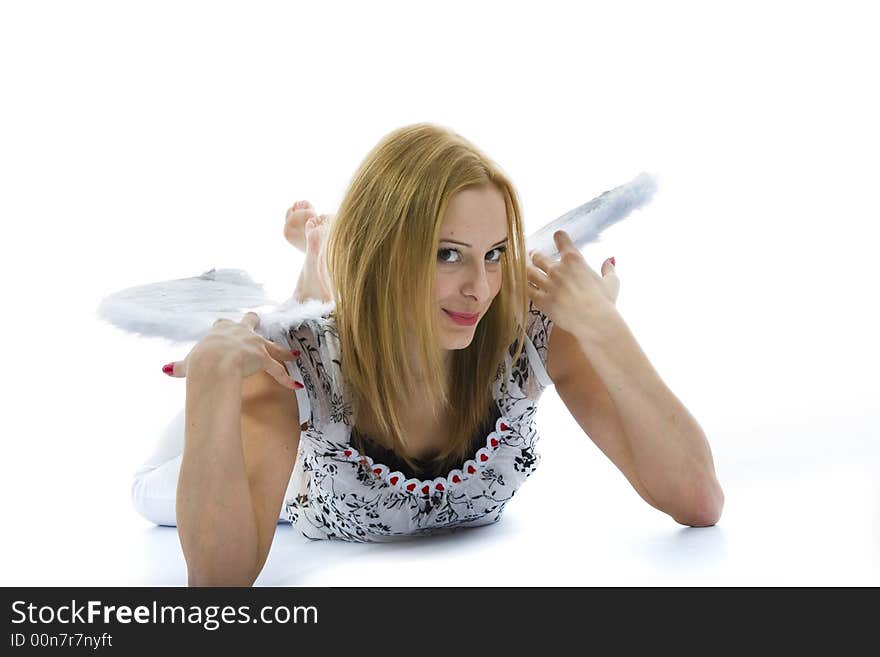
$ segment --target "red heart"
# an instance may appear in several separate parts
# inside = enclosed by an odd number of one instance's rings
[[[471,465],[469,465],[468,468],[468,473],[471,474],[475,473],[475,468]]]
[[[445,490],[442,484],[441,483],[437,483],[436,486],[437,490],[442,491],[444,491]]]
[[[352,451],[350,450],[345,450],[344,454],[348,457],[352,455]]]
[[[493,447],[497,447],[499,443],[498,442],[495,438],[492,438],[491,441],[491,446]]]
[[[409,492],[413,491],[416,485],[415,483],[411,483],[406,487]]]
[[[424,494],[428,494],[429,490],[429,486],[424,486],[422,490],[422,491]]]
[[[461,480],[460,479],[458,475],[454,475],[452,480],[453,480],[454,483],[460,483]]]
[[[397,483],[398,479],[398,477],[397,476],[393,476],[392,478],[391,476],[390,483],[393,485]]]
[[[481,461],[486,462],[484,461],[488,460],[488,456],[485,454],[481,454],[480,457]]]
[[[380,475],[381,473],[381,469],[377,468],[376,467],[373,471],[376,475]]]
[[[505,431],[509,429],[509,428],[506,424],[502,422],[500,425],[500,428]]]

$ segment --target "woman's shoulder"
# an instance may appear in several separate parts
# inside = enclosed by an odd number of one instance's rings
[[[530,299],[527,308],[525,320],[525,329],[526,339],[518,358],[515,362],[511,361],[519,346],[518,338],[509,345],[507,361],[511,368],[506,384],[514,384],[516,389],[522,393],[522,397],[512,392],[507,385],[501,383],[501,367],[493,390],[505,407],[505,412],[514,412],[508,405],[521,399],[522,404],[532,404],[539,399],[543,390],[552,383],[546,370],[550,337],[553,326],[551,318]]]
[[[335,379],[337,374],[332,369],[334,362],[338,367],[340,346],[335,316],[335,303],[309,300],[301,303],[289,302],[261,319],[260,329],[262,327],[264,337],[285,347],[302,353],[301,359],[307,367],[315,368]]]
[[[549,342],[549,338],[553,325],[552,319],[530,299],[528,305],[528,309],[526,317],[526,333],[537,349],[546,348]]]
[[[265,338],[287,350],[298,351],[297,357],[285,364],[289,374],[305,386],[297,392],[300,415],[300,424],[309,421],[317,422],[329,417],[336,399],[341,396],[340,387],[342,383],[338,370],[340,361],[338,339],[335,326],[334,303],[315,300],[300,302],[291,300],[262,316],[257,329]]]
[[[292,298],[277,308],[261,315],[260,327],[264,333],[282,333],[287,334],[298,331],[335,330],[334,310],[336,305],[334,301],[325,302],[315,299],[311,299],[304,301],[297,301]]]

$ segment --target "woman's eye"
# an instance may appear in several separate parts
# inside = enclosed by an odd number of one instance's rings
[[[457,249],[447,248],[438,249],[438,258],[443,262],[449,264],[457,262],[457,260],[447,260],[444,254],[449,254],[453,253],[457,255],[460,255]],[[490,259],[490,262],[495,263],[499,263],[502,255],[506,250],[506,246],[497,247],[488,253],[487,256],[497,252],[497,257]]]
[[[502,256],[506,251],[506,246],[500,246],[502,247],[497,247],[491,252],[489,253],[496,252],[497,250],[498,254],[497,259],[493,260],[493,262],[500,262]]]
[[[444,258],[444,254],[455,253],[459,253],[454,249],[446,248],[442,248],[438,250],[438,258],[443,262],[448,263],[453,262]]]

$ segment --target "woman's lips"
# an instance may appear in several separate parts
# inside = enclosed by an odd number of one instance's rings
[[[443,309],[454,323],[461,325],[472,325],[476,323],[479,317],[479,314],[474,314],[472,315],[457,313]]]

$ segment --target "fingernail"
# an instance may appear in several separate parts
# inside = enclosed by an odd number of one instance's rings
[[[292,355],[295,357],[299,357],[300,355],[300,351],[298,350],[291,350]]]
[[[294,381],[294,386],[296,389],[300,389],[304,388],[304,385],[301,383],[297,381]]]
[[[162,369],[163,372],[167,375],[172,376],[173,374],[173,363],[169,363],[165,365],[164,365]]]
[[[616,262],[614,257],[611,257],[609,260],[613,266],[616,266]]]

